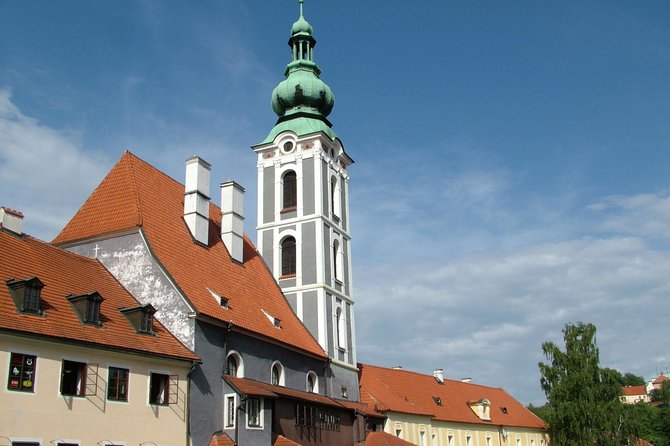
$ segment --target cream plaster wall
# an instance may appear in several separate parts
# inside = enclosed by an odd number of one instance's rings
[[[439,421],[433,420],[429,417],[392,412],[386,412],[387,419],[384,427],[384,431],[395,436],[397,427],[401,430],[400,438],[419,446],[422,446],[421,439],[421,432],[423,432],[423,446],[548,446],[548,438],[543,431],[531,428],[504,427],[508,435],[505,439],[500,433],[499,425],[481,425]],[[449,436],[452,436],[452,442],[449,442]]]
[[[147,446],[187,445],[187,374],[190,368],[190,362],[163,359],[52,342],[37,338],[29,338],[0,334],[0,371],[4,374],[0,400],[0,445],[5,445],[8,441],[33,440],[45,446],[57,445],[59,441],[88,446],[112,444],[134,446],[148,442]],[[96,396],[79,397],[63,396],[59,393],[62,359],[98,364]],[[7,390],[10,356],[10,352],[37,355],[34,393]],[[151,372],[179,375],[178,403],[167,406],[150,405],[148,401],[149,389],[149,377]],[[106,395],[109,365],[129,369],[128,402],[107,401]]]

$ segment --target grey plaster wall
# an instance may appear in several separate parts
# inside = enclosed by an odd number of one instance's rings
[[[221,378],[224,369],[225,359],[225,330],[214,326],[198,322],[195,329],[196,343],[196,352],[202,359],[202,363],[196,366],[191,375],[190,392],[190,417],[189,422],[193,446],[207,446],[213,434],[223,428],[223,382]]]
[[[267,265],[272,274],[274,275],[274,269],[273,271],[274,264],[273,260],[274,244],[273,229],[263,231],[263,244],[261,248],[262,250],[262,257],[264,258]]]
[[[324,257],[324,280],[326,284],[331,283],[331,260],[332,250],[330,246],[330,229],[329,225],[325,224],[323,230],[324,235],[323,240],[323,245],[324,253],[327,253]]]
[[[346,189],[344,177],[340,177],[341,187],[340,186],[341,200],[341,227],[345,229],[348,227],[347,222],[348,215],[347,214]]]
[[[297,314],[297,295],[294,293],[288,293],[290,294],[285,294],[285,296],[294,313]]]
[[[157,310],[155,316],[171,333],[190,349],[194,350],[194,322],[188,316],[192,309],[173,285],[164,271],[154,258],[141,235],[137,233],[120,236],[67,248],[72,252],[92,258],[97,258],[124,287],[139,301],[143,304],[151,303]]]
[[[283,232],[288,231],[286,230],[291,230],[295,231],[296,229],[296,225],[290,225],[288,226],[284,226],[278,229],[280,234]],[[298,241],[297,239],[296,241]]]
[[[316,251],[316,246],[317,242],[316,237],[316,222],[310,222],[302,223],[302,242],[301,246],[302,270],[302,281],[303,285],[314,284],[317,280]]]
[[[315,182],[314,165],[313,160],[310,159],[302,164],[302,171],[303,179],[302,183],[303,187],[303,215],[311,215],[315,213],[315,199],[314,180]]]
[[[344,263],[343,267],[344,277],[344,292],[347,296],[351,296],[351,283],[349,275],[349,269],[348,265],[350,264],[350,256],[349,249],[350,245],[349,242],[344,239],[343,248],[342,246],[343,251]]]
[[[353,359],[353,350],[355,347],[353,341],[353,331],[352,308],[352,304],[345,303],[346,308],[347,334],[346,332],[347,340],[347,344],[349,347],[346,358],[346,362],[353,365],[354,364]]]
[[[274,201],[275,193],[275,172],[274,167],[265,167],[263,170],[263,223],[269,223],[274,220],[275,206],[274,207],[275,199]]]
[[[330,380],[333,391],[333,397],[336,398],[341,399],[341,387],[347,387],[348,400],[355,401],[359,401],[360,398],[358,384],[358,375],[357,371],[351,370],[333,363],[330,365]]]
[[[322,207],[324,215],[328,215],[329,211],[329,201],[330,179],[328,165],[326,161],[322,160],[321,166],[322,170],[322,183],[321,187],[322,193]]]
[[[207,446],[214,432],[223,430],[224,394],[235,392],[222,379],[225,367],[227,353],[233,350],[241,355],[245,378],[266,382],[271,382],[271,369],[274,361],[279,361],[283,366],[286,387],[302,390],[306,390],[306,380],[308,371],[314,371],[319,378],[320,394],[325,387],[325,362],[234,331],[226,331],[224,328],[198,321],[196,325],[196,352],[204,362],[196,367],[191,376],[190,396],[191,418],[191,433],[194,446]],[[264,404],[264,426],[262,430],[245,428],[246,419],[243,412],[238,412],[237,429],[240,445],[269,444],[272,426],[271,415],[272,401],[265,399]],[[225,429],[234,438],[235,430]]]
[[[333,297],[330,293],[326,293],[325,303],[326,317],[326,333],[328,334],[327,339],[328,339],[327,350],[329,356],[335,358],[335,348],[334,341],[332,333],[334,333],[334,320]]]
[[[317,302],[318,295],[316,291],[308,291],[303,293],[303,323],[314,337],[318,339],[318,300]]]

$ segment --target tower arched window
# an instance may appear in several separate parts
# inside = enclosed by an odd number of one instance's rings
[[[226,374],[231,376],[238,377],[243,377],[243,370],[244,372],[243,363],[241,357],[237,352],[232,352],[228,354],[226,362]]]
[[[282,210],[286,211],[288,210],[292,210],[297,207],[297,176],[295,172],[291,170],[286,172],[283,176],[282,203]]]
[[[341,201],[340,188],[338,184],[337,177],[333,176],[330,183],[331,195],[331,208],[333,217],[339,218],[341,214]]]
[[[281,243],[281,276],[290,276],[296,274],[296,242],[295,238],[289,236],[284,239]]]
[[[276,361],[272,364],[271,373],[271,384],[277,386],[284,386],[284,372],[283,367],[280,362]]]
[[[336,281],[342,282],[343,278],[343,261],[344,263],[343,256],[341,246],[339,241],[335,240],[332,248],[333,270],[334,276]]]
[[[337,344],[338,348],[342,349],[346,349],[346,331],[344,313],[343,315],[342,307],[338,307],[336,311],[336,326]]]

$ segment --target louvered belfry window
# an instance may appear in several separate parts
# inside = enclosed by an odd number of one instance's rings
[[[282,208],[285,209],[295,208],[297,205],[297,179],[295,171],[288,171],[283,177],[283,198]]]

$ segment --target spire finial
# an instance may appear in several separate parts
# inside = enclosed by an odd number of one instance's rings
[[[300,16],[303,16],[303,1],[305,0],[299,0]]]

